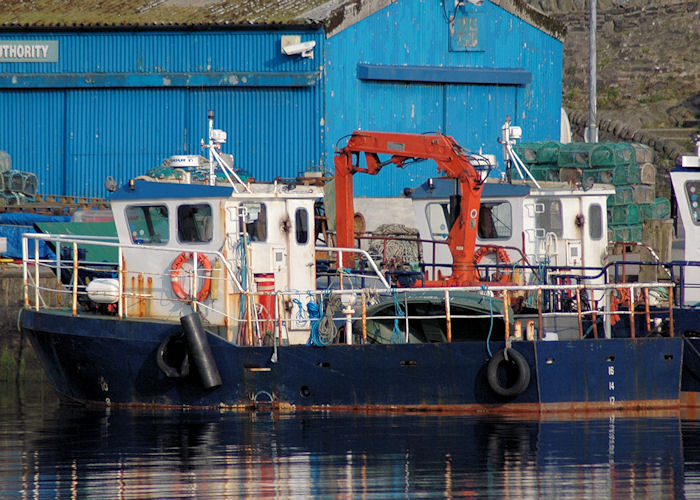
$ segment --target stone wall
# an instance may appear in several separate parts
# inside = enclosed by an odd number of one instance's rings
[[[21,269],[16,266],[0,268],[0,380],[12,380],[19,376],[25,380],[43,379],[44,375],[28,339],[21,334],[18,329],[18,314],[23,302],[23,283]]]
[[[599,0],[597,10],[597,103],[599,112],[610,119],[619,119],[634,128],[693,126],[700,124],[700,57],[698,53],[698,41],[700,37],[700,4],[695,0],[665,0],[650,2],[646,0]],[[530,3],[564,23],[567,29],[564,45],[564,103],[567,109],[584,111],[588,109],[589,2],[581,0],[531,0]]]

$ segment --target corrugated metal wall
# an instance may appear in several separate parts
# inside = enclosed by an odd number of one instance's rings
[[[281,55],[280,32],[250,32],[162,33],[45,33],[21,36],[2,34],[0,40],[58,40],[60,55],[57,63],[32,63],[0,62],[0,149],[10,152],[14,168],[38,174],[41,193],[83,196],[105,196],[104,179],[110,174],[121,183],[148,170],[173,154],[200,154],[200,139],[206,139],[208,109],[216,111],[215,126],[228,132],[229,141],[222,149],[235,155],[235,164],[259,179],[270,180],[278,176],[289,177],[321,163],[323,147],[323,80],[321,76],[322,57],[317,47],[315,59]],[[320,48],[324,39],[319,32],[293,32],[306,40],[315,40]]]
[[[326,47],[327,154],[331,155],[338,139],[356,129],[401,132],[424,132],[439,131],[453,136],[463,146],[473,151],[495,154],[502,163],[502,148],[496,141],[507,116],[523,129],[523,139],[529,141],[559,139],[561,96],[562,42],[488,1],[479,7],[464,5],[458,9],[458,17],[474,19],[479,28],[470,34],[476,45],[467,50],[449,50],[456,37],[446,18],[454,14],[452,2],[400,0],[355,25],[330,37]],[[357,63],[395,66],[400,70],[402,66],[453,68],[521,69],[532,74],[532,81],[525,85],[497,85],[444,82],[376,81],[358,79]],[[355,194],[375,196],[397,196],[406,187],[414,187],[437,173],[433,162],[423,162],[402,170],[387,166],[376,176],[355,176]]]
[[[56,63],[0,62],[0,148],[9,152],[17,169],[38,173],[41,193],[104,197],[103,180],[110,174],[121,183],[150,169],[172,154],[200,153],[199,141],[206,136],[206,110],[216,110],[216,126],[230,134],[224,150],[234,154],[236,166],[263,180],[294,176],[305,169],[322,164],[332,170],[335,143],[356,129],[408,132],[440,131],[455,137],[465,148],[502,155],[496,140],[507,115],[523,129],[524,141],[558,139],[561,98],[562,43],[492,3],[458,7],[458,18],[478,25],[477,31],[451,30],[446,17],[455,14],[451,2],[400,0],[327,39],[318,31],[144,32],[108,32],[0,34],[0,40],[54,40],[59,42],[59,57]],[[486,84],[358,79],[357,64],[451,68],[520,69],[532,75],[530,83]],[[378,178],[356,177],[357,195],[397,195],[437,172],[430,161],[402,170],[386,167]],[[283,34],[295,34],[317,43],[314,59],[281,55],[280,40]],[[458,45],[465,42],[475,44],[467,50]]]

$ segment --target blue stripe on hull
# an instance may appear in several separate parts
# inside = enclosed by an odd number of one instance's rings
[[[489,356],[484,342],[434,344],[329,346],[324,348],[305,346],[278,347],[278,363],[272,363],[273,347],[237,347],[209,334],[209,340],[224,385],[208,391],[203,389],[195,372],[182,379],[167,378],[156,364],[156,351],[162,340],[181,331],[179,324],[85,316],[77,317],[50,311],[37,312],[25,310],[21,320],[23,330],[29,335],[53,385],[60,394],[76,400],[151,405],[234,406],[273,401],[301,407],[316,407],[509,408],[536,410],[541,402],[561,410],[577,406],[605,408],[611,404],[607,356],[614,355],[615,402],[638,402],[642,406],[656,406],[678,400],[679,393],[682,340],[666,338],[631,340],[589,340],[574,342],[514,342],[513,347],[521,353],[531,367],[531,382],[523,393],[513,398],[498,397],[489,387],[485,371]],[[490,348],[494,354],[504,346],[494,342]]]

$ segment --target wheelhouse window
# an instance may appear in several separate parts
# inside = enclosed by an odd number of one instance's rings
[[[536,226],[545,230],[546,233],[554,233],[557,237],[561,237],[563,234],[563,226],[561,200],[554,198],[541,198],[536,201],[535,220]]]
[[[212,220],[212,210],[210,205],[206,204],[189,204],[178,206],[178,240],[181,242],[208,242],[212,240],[213,225]]]
[[[432,240],[437,241],[445,241],[449,233],[448,220],[448,205],[443,203],[430,203],[426,205],[426,214],[428,225]]]
[[[245,209],[245,214],[243,222],[246,231],[251,241],[265,242],[267,238],[267,224],[266,205],[263,203],[243,203],[241,207]]]
[[[589,233],[590,239],[596,240],[600,240],[603,235],[603,226],[602,207],[597,204],[593,204],[589,206],[588,223]]]
[[[512,233],[512,211],[511,204],[506,201],[482,202],[480,208],[478,230],[478,237],[481,239],[506,239],[511,237]]]
[[[169,233],[168,210],[166,205],[146,205],[138,206],[134,205],[126,208],[126,215],[132,242],[136,244],[161,245],[167,244],[169,240]]]
[[[302,208],[297,208],[295,215],[295,224],[296,240],[298,244],[307,244],[309,237],[309,232],[308,213],[306,209]]]

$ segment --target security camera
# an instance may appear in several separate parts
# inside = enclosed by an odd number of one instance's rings
[[[316,44],[316,41],[308,41],[306,42],[291,44],[282,47],[282,53],[286,55],[294,55],[301,54],[302,57],[306,57],[313,58],[313,53],[312,51]]]

